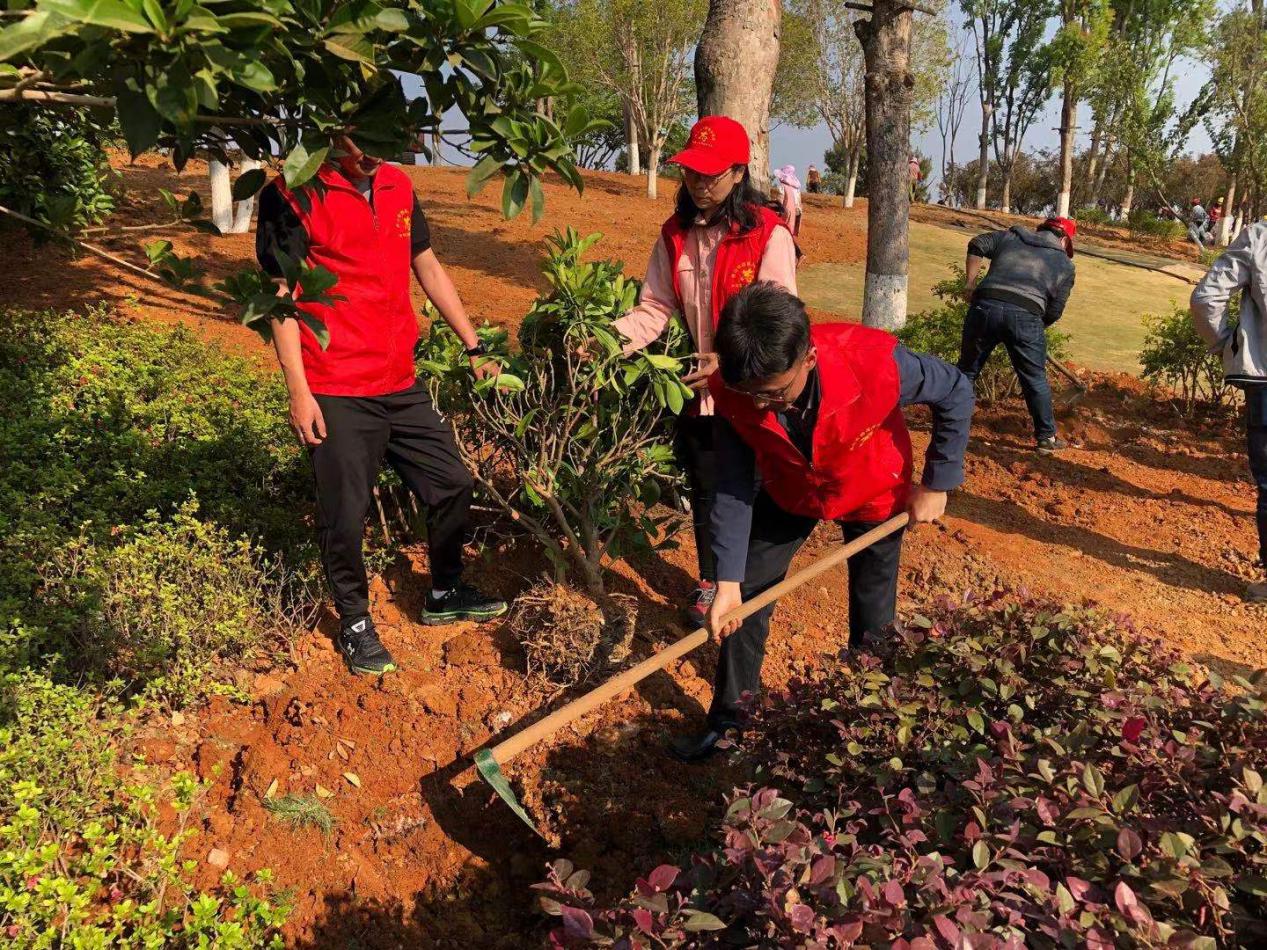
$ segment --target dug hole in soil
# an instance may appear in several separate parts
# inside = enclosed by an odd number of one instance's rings
[[[378,680],[351,677],[333,650],[329,620],[295,644],[294,665],[244,674],[248,704],[217,698],[204,710],[154,719],[137,739],[136,751],[165,770],[191,769],[210,784],[184,855],[197,861],[201,885],[218,881],[223,863],[239,876],[267,866],[296,899],[287,942],[298,947],[520,947],[537,945],[542,928],[529,887],[560,852],[591,871],[598,899],[627,892],[638,874],[710,842],[724,792],[742,778],[742,767],[721,760],[685,767],[661,751],[669,734],[697,726],[708,701],[715,648],[705,647],[516,759],[506,772],[557,849],[533,834],[474,776],[472,752],[540,717],[553,688],[526,673],[524,651],[506,623],[429,628],[415,623],[427,581],[425,553],[409,549],[406,560],[373,584],[374,612],[384,640],[403,668]],[[1065,602],[1099,603],[1226,674],[1263,666],[1267,608],[1245,605],[1239,596],[1255,557],[1253,490],[1246,470],[1242,424],[1213,416],[1185,422],[1130,377],[1095,377],[1090,393],[1062,414],[1061,429],[1078,447],[1053,458],[1034,455],[1029,419],[1018,399],[977,409],[964,487],[953,495],[945,523],[907,533],[899,610],[921,610],[937,597],[1006,586]],[[541,225],[501,221],[493,193],[467,202],[462,169],[408,169],[430,218],[436,248],[474,316],[513,328],[540,287],[541,239],[558,225],[608,233],[593,253],[626,259],[628,273],[640,274],[671,205],[672,185],[663,181],[658,203],[644,199],[640,182],[615,174],[590,174],[584,197],[547,181],[547,216]],[[191,325],[211,343],[250,354],[271,370],[271,356],[255,337],[199,300],[17,238],[5,268],[12,305],[67,307],[106,300],[131,319]],[[840,649],[847,629],[843,573],[837,571],[792,594],[776,612],[763,677],[768,689],[807,672]],[[694,554],[688,530],[675,551],[616,566],[609,589],[637,601],[633,660],[680,636],[675,609],[694,585]],[[825,203],[806,218],[801,241],[810,261],[860,262],[865,252],[865,204],[849,210]],[[154,189],[205,189],[205,168],[178,175],[154,162],[123,170],[129,219],[154,220]],[[533,587],[546,566],[517,547],[474,560],[470,579],[509,598]],[[253,235],[212,237],[173,232],[178,251],[205,259],[214,280],[250,261]],[[271,794],[315,795],[336,819],[328,839],[316,827],[290,827],[263,807]],[[794,569],[839,540],[824,527],[808,543]],[[927,417],[910,412],[918,453],[927,441]],[[136,240],[120,237],[101,241],[118,253],[137,255]]]

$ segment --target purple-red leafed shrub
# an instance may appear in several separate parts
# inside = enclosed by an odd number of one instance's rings
[[[717,946],[946,948],[1267,946],[1267,677],[1260,673],[1229,686],[1101,614],[1000,597],[946,609],[933,620],[919,618],[906,630],[763,703],[740,751],[753,766],[753,784],[731,795],[715,851],[695,857],[689,870],[662,866],[638,882],[634,893],[614,907],[595,907],[586,873],[559,861],[539,888],[544,909],[562,920],[551,936],[552,946],[679,947]]]

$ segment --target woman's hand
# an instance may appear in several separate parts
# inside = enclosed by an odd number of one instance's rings
[[[290,398],[289,419],[292,430],[296,433],[301,445],[314,446],[321,444],[327,435],[326,425],[319,405],[311,393],[293,393]]]
[[[716,372],[719,366],[719,361],[716,353],[698,353],[691,356],[698,362],[694,370],[682,377],[683,384],[696,392],[707,388],[709,377]]]

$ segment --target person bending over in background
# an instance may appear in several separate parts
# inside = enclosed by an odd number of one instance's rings
[[[458,294],[432,251],[427,221],[405,173],[363,153],[349,138],[340,135],[333,141],[332,159],[317,172],[321,187],[305,188],[302,199],[287,188],[280,177],[261,193],[256,253],[261,267],[279,281],[284,276],[278,253],[329,269],[339,280],[333,292],[345,298],[329,306],[302,305],[329,330],[329,344],[324,350],[310,330],[293,319],[273,322],[274,344],[290,396],[290,424],[309,452],[315,479],[319,548],[340,623],[336,644],[353,673],[379,673],[396,668],[370,617],[367,579],[362,550],[365,518],[372,500],[372,489],[384,458],[426,506],[431,585],[420,620],[428,624],[490,619],[506,612],[507,604],[462,582],[462,560],[472,495],[472,480],[457,451],[452,428],[433,407],[426,385],[416,380],[413,353],[420,332],[410,298],[410,271],[466,348],[476,375],[493,373]]]
[[[783,221],[795,238],[799,235],[800,224],[802,216],[802,207],[801,184],[792,165],[785,165],[779,169],[776,177],[779,184],[780,194],[779,200],[783,208]]]
[[[676,313],[682,314],[699,359],[699,368],[683,381],[701,393],[678,417],[675,444],[679,463],[686,473],[691,504],[699,573],[698,585],[684,608],[684,619],[693,629],[702,626],[715,591],[715,568],[709,531],[716,477],[713,400],[706,390],[708,376],[717,368],[712,342],[719,312],[733,294],[756,279],[774,281],[795,293],[795,248],[790,231],[751,184],[748,167],[751,146],[743,125],[723,115],[701,118],[691,130],[686,148],[668,160],[683,169],[683,183],[678,192],[674,214],[666,221],[652,253],[638,305],[613,324],[627,340],[626,354],[642,349],[660,336]]]
[[[1191,314],[1196,330],[1210,345],[1213,352],[1221,353],[1226,381],[1244,389],[1246,403],[1249,467],[1257,488],[1257,524],[1261,580],[1247,585],[1246,599],[1255,602],[1267,602],[1267,223],[1260,222],[1245,228],[1215,262],[1194,290],[1190,302]],[[1232,320],[1230,303],[1237,293],[1240,297],[1238,320]]]
[[[1060,320],[1075,282],[1073,239],[1077,225],[1068,218],[1048,218],[1036,231],[1021,226],[980,234],[969,242],[966,261],[966,296],[970,305],[964,323],[959,367],[974,383],[997,345],[1003,344],[1018,378],[1033,422],[1037,449],[1045,454],[1069,447],[1057,434],[1050,386],[1046,372],[1046,328]],[[977,281],[983,259],[991,259],[990,268],[978,286]]]
[[[707,622],[714,636],[723,637],[706,731],[675,739],[669,749],[678,760],[695,761],[711,755],[726,732],[740,723],[742,695],[758,691],[773,604],[739,622],[723,623],[726,614],[784,579],[793,557],[821,519],[838,521],[848,542],[904,510],[915,523],[934,521],[944,513],[948,491],[960,485],[974,402],[971,383],[959,370],[934,357],[910,352],[889,333],[851,323],[810,324],[802,301],[779,286],[761,282],[733,296],[723,312],[716,339],[721,371],[709,380],[717,409],[718,483],[712,527],[719,582]],[[902,536],[899,530],[849,559],[849,645],[858,646],[866,633],[878,633],[894,621]],[[932,409],[933,427],[921,483],[912,487],[912,449],[901,406],[927,403]]]

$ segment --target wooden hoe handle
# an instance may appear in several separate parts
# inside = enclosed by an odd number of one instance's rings
[[[489,750],[492,758],[498,765],[506,763],[523,751],[693,650],[708,640],[710,634],[706,628],[700,628],[670,646],[621,673]],[[825,555],[813,563],[736,608],[724,617],[727,622],[746,618],[784,595],[834,567],[865,548],[906,526],[909,520],[907,513],[902,513]]]

